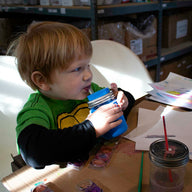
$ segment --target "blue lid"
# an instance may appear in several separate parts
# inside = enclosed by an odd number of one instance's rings
[[[87,96],[88,100],[91,101],[105,95],[109,93],[110,91],[110,89],[109,88],[105,88],[103,89],[102,89],[92,94]]]

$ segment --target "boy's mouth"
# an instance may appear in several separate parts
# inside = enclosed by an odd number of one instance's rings
[[[83,89],[87,92],[89,92],[89,91],[91,87],[91,85],[88,86]]]

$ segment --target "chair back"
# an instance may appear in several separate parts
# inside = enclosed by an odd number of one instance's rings
[[[0,178],[7,175],[11,173],[11,163],[12,159],[10,154],[17,155],[16,138],[16,118],[18,113],[22,108],[24,104],[27,100],[30,94],[34,91],[26,85],[21,78],[18,72],[16,64],[16,58],[12,56],[0,56],[0,124],[0,149],[1,153],[0,162]]]
[[[145,66],[138,56],[133,53],[129,48],[117,42],[109,40],[95,40],[91,42],[93,47],[93,55],[91,59],[91,68],[93,71],[93,82],[97,83],[102,86],[109,86],[110,88],[110,83],[114,82],[117,83],[117,86],[133,94],[136,100],[137,99],[147,94],[147,91],[151,90],[151,87],[147,84],[153,82]]]

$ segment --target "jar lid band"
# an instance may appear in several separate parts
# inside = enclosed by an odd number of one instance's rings
[[[181,142],[176,140],[168,139],[169,150],[167,151],[166,152],[165,140],[164,140],[161,139],[154,142],[150,145],[149,153],[149,157],[150,159],[155,165],[165,167],[177,167],[185,165],[189,160],[189,152],[188,148],[185,144]]]
[[[115,98],[113,92],[111,91],[105,95],[102,96],[93,100],[88,102],[88,107],[91,108],[95,107],[102,104],[106,102],[114,99]]]

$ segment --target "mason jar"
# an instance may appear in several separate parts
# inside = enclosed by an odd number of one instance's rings
[[[150,165],[150,191],[153,192],[180,192],[183,190],[184,186],[184,181],[186,165],[188,163],[189,159],[189,151],[186,145],[183,143],[179,141],[170,139],[169,141],[168,139],[168,152],[166,149],[166,145],[165,140],[158,140],[154,142],[150,145],[149,151]]]
[[[116,100],[112,91],[111,92],[109,88],[104,88],[92,94],[87,97],[89,101],[88,104],[90,111],[90,113],[92,113],[97,110],[100,106],[111,103],[118,104]],[[124,133],[128,128],[126,121],[123,115],[118,119],[121,119],[122,121],[122,123],[116,127],[112,129],[103,135],[102,137],[106,139],[111,139],[116,137]]]

